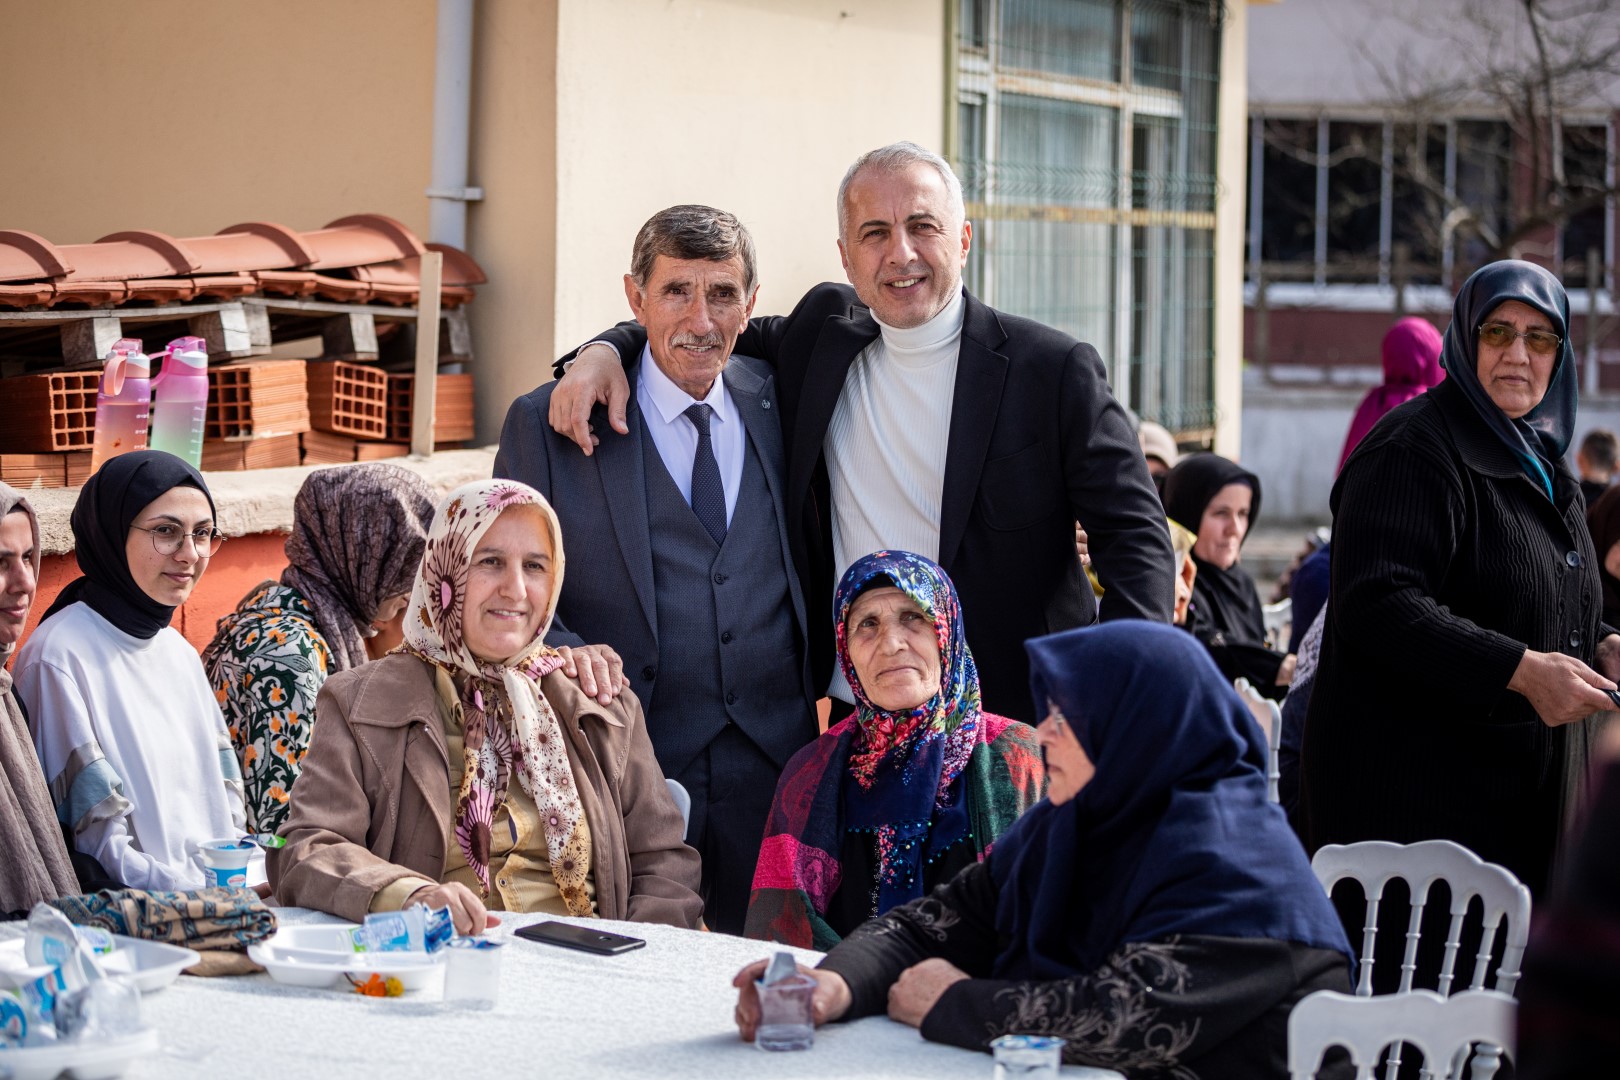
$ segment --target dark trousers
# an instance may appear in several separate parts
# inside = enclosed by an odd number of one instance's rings
[[[741,936],[766,821],[781,771],[774,761],[734,724],[728,725],[675,779],[685,787],[693,801],[685,840],[702,858],[701,895],[705,903],[705,924],[714,931]]]

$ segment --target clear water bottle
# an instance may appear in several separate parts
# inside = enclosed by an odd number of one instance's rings
[[[124,338],[116,342],[108,354],[98,388],[91,468],[94,473],[109,459],[125,452],[143,449],[147,446],[151,389],[149,377],[150,363],[140,339]]]
[[[171,341],[165,353],[161,373],[151,382],[153,395],[150,447],[179,457],[200,469],[209,387],[207,369],[208,360],[205,340],[199,337],[189,336]]]

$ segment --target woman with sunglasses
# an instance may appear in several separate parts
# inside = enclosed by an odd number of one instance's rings
[[[1462,285],[1442,347],[1445,381],[1385,416],[1350,455],[1335,485],[1330,600],[1302,746],[1304,830],[1309,848],[1366,840],[1450,839],[1511,870],[1536,894],[1542,894],[1559,837],[1566,755],[1577,746],[1586,716],[1615,708],[1608,695],[1620,670],[1620,635],[1603,623],[1602,592],[1579,484],[1563,460],[1576,418],[1577,371],[1568,335],[1568,301],[1561,283],[1544,267],[1505,260],[1479,269]]]
[[[70,828],[75,847],[127,887],[155,890],[194,889],[205,884],[191,847],[197,842],[241,835],[245,818],[241,777],[222,716],[196,651],[170,623],[175,610],[190,596],[222,541],[211,497],[201,475],[183,460],[161,451],[139,451],[114,457],[85,483],[71,516],[77,562],[83,574],[62,591],[16,659],[15,681],[60,820]],[[249,885],[264,881],[261,861],[249,870]]]

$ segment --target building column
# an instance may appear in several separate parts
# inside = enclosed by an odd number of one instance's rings
[[[1243,299],[1245,252],[1245,184],[1247,156],[1247,85],[1246,38],[1247,4],[1242,0],[1226,4],[1226,17],[1222,29],[1218,92],[1217,194],[1214,257],[1213,385],[1216,417],[1213,449],[1218,453],[1237,460],[1241,452],[1243,336]]]

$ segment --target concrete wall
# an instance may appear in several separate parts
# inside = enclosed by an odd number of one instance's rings
[[[0,228],[25,228],[58,243],[90,242],[119,229],[150,228],[180,236],[207,235],[244,220],[272,220],[297,228],[315,228],[344,214],[367,211],[386,213],[425,235],[430,166],[435,0],[277,0],[272,4],[153,0],[127,4],[102,0],[0,0],[0,92],[6,133],[0,159]]]

